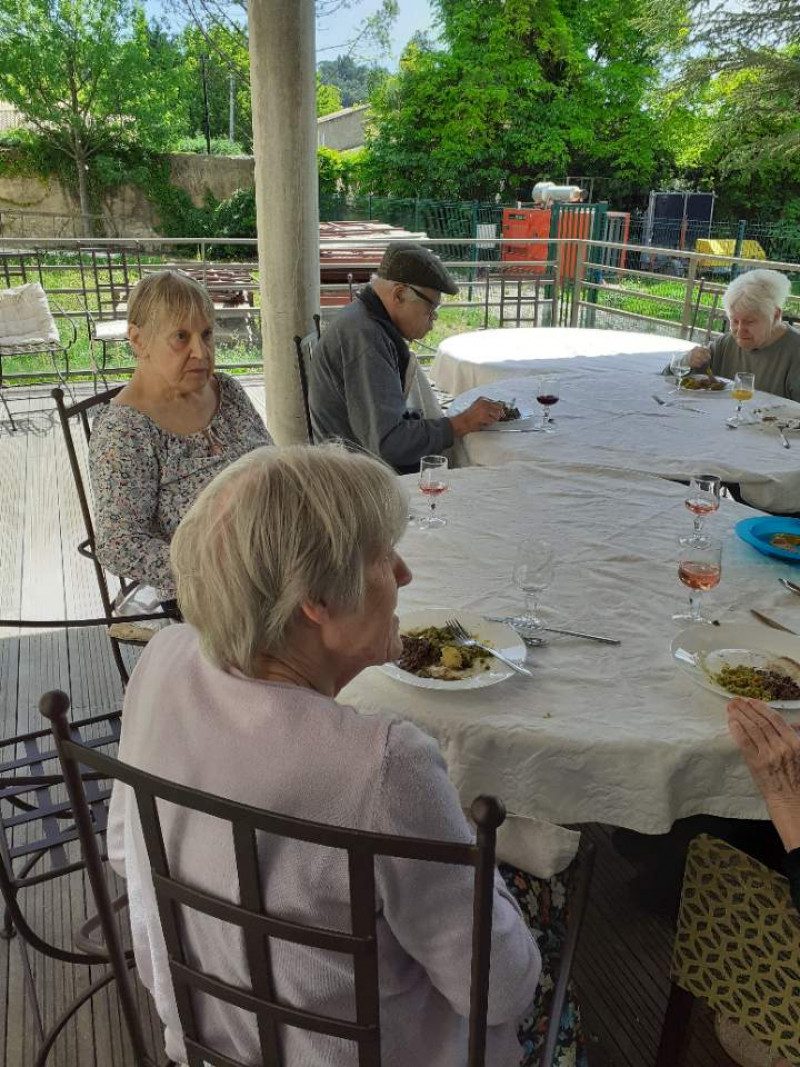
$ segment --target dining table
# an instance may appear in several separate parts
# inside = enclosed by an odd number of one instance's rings
[[[699,342],[643,332],[581,328],[543,327],[476,330],[447,337],[440,342],[431,369],[431,376],[439,390],[454,396],[477,386],[483,386],[507,377],[547,373],[564,373],[589,369],[600,358],[607,366],[627,367],[628,357],[647,355],[658,357],[662,366],[668,364],[673,354],[690,351]]]
[[[547,625],[617,639],[619,646],[551,634],[544,645],[526,650],[531,678],[516,674],[485,688],[430,689],[412,686],[372,666],[348,684],[338,698],[364,712],[383,710],[412,721],[437,739],[465,807],[482,792],[500,796],[512,813],[549,824],[605,823],[649,834],[665,833],[677,819],[701,813],[738,818],[766,818],[765,808],[726,726],[726,697],[698,685],[673,658],[671,641],[687,624],[672,620],[673,613],[686,606],[688,590],[678,581],[679,537],[692,529],[683,486],[645,473],[570,463],[509,462],[498,467],[474,467],[450,471],[450,489],[440,497],[437,510],[448,520],[444,527],[427,530],[411,524],[398,546],[414,577],[399,593],[398,617],[425,609],[451,615],[513,617],[523,609],[522,595],[511,580],[518,545],[530,537],[552,544],[556,557],[555,576],[543,595],[542,612]],[[793,629],[800,629],[800,599],[778,581],[798,574],[792,565],[763,555],[735,535],[735,523],[757,513],[726,498],[707,526],[723,543],[721,583],[706,596],[708,614],[719,623],[750,624],[770,641],[775,633],[754,620],[749,609],[756,607]],[[414,475],[403,478],[415,508],[425,509]]]
[[[453,450],[455,464],[494,466],[517,460],[534,460],[542,464],[587,463],[635,471],[688,482],[694,473],[712,474],[737,487],[742,499],[755,508],[779,514],[800,513],[800,404],[758,391],[744,406],[745,424],[734,430],[728,424],[736,409],[729,382],[722,391],[682,389],[677,395],[673,378],[664,376],[663,356],[656,352],[623,357],[595,357],[577,368],[556,375],[558,402],[551,410],[554,433],[540,432],[542,410],[537,402],[542,375],[516,376],[473,388],[456,397],[447,412],[456,415],[481,395],[513,403],[526,418],[460,437]]]

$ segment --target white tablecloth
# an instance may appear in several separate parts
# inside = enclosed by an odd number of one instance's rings
[[[673,381],[660,375],[664,363],[659,355],[627,356],[627,370],[620,370],[613,358],[592,359],[591,368],[558,375],[561,398],[552,413],[557,428],[554,434],[484,431],[466,436],[458,441],[454,454],[457,465],[495,466],[514,459],[551,463],[593,463],[687,481],[692,473],[713,473],[728,482],[739,483],[744,500],[758,509],[784,513],[800,511],[800,433],[788,432],[791,448],[783,449],[776,427],[758,423],[730,431],[725,422],[736,410],[729,393],[687,392],[681,406],[658,406],[652,394],[668,400]],[[449,410],[452,414],[467,407],[479,394],[515,401],[525,410],[538,409],[536,376],[514,378],[470,390],[458,397]],[[800,419],[800,405],[761,392],[745,408],[779,405],[782,411],[794,410]]]
[[[515,676],[491,688],[448,693],[406,686],[371,667],[351,683],[338,698],[364,710],[383,708],[411,719],[438,739],[465,806],[482,791],[501,796],[511,812],[559,823],[601,821],[650,833],[665,832],[676,819],[703,812],[724,816],[764,818],[765,810],[726,728],[725,699],[695,685],[673,663],[668,645],[679,627],[670,617],[688,598],[677,578],[678,535],[691,529],[682,486],[653,477],[591,468],[509,464],[501,469],[475,468],[453,471],[451,490],[439,504],[450,525],[429,533],[410,528],[400,547],[415,577],[400,593],[400,613],[425,607],[503,615],[521,611],[521,600],[510,579],[516,547],[526,535],[540,535],[554,542],[559,562],[554,583],[543,597],[543,610],[550,620],[622,639],[620,648],[555,637],[547,647],[528,652],[536,680]],[[726,499],[709,525],[724,540],[723,581],[708,597],[709,613],[722,621],[750,622],[749,607],[759,607],[800,628],[800,599],[784,590],[777,577],[796,574],[789,565],[764,557],[733,535],[734,523],[753,512]]]
[[[659,356],[663,366],[675,352],[688,351],[697,343],[653,334],[611,330],[556,328],[480,330],[447,338],[439,344],[431,375],[438,388],[455,396],[466,390],[516,375],[583,370],[597,357],[622,357],[618,366],[625,368],[625,357],[650,353]]]

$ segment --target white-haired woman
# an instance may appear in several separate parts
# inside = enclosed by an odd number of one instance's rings
[[[215,373],[214,306],[206,289],[183,272],[167,270],[148,275],[131,290],[128,308],[128,336],[137,362],[133,377],[95,421],[89,448],[89,466],[95,505],[95,528],[98,557],[111,572],[155,587],[163,601],[172,601],[176,593],[169,563],[170,540],[180,520],[200,491],[220,469],[253,449],[271,443],[270,434],[240,384],[227,375]]]
[[[757,269],[739,275],[728,287],[723,297],[723,304],[730,322],[730,332],[712,342],[709,348],[697,347],[690,352],[691,367],[699,369],[709,365],[715,375],[732,379],[739,372],[752,372],[755,376],[755,385],[758,390],[800,401],[800,333],[782,320],[782,310],[790,294],[791,286],[789,279],[777,271]]]
[[[392,472],[373,458],[332,445],[256,450],[221,473],[201,494],[172,538],[172,559],[185,625],[168,626],[151,641],[134,671],[125,698],[120,755],[124,761],[183,784],[292,816],[385,833],[467,842],[471,834],[435,742],[416,727],[389,714],[360,714],[335,700],[340,689],[364,668],[397,658],[401,650],[396,609],[398,588],[412,579],[395,546],[407,523],[407,500]],[[471,878],[468,869],[382,858],[375,864],[383,1063],[388,1067],[461,1067],[465,1061],[470,976]],[[137,967],[154,996],[166,1028],[167,1054],[175,1061],[186,1059],[134,801],[126,786],[114,789],[108,839],[110,859],[127,878]],[[495,882],[487,1065],[517,1067],[523,1057],[516,1025],[535,999],[541,955],[513,899],[521,885],[508,889],[499,874]],[[347,859],[338,851],[264,837],[260,842],[267,910],[296,922],[350,929]],[[179,879],[229,898],[237,891],[231,837],[217,821],[163,810],[165,849]],[[323,1014],[347,1017],[352,1011],[352,975],[343,958],[273,941],[273,973],[277,996]],[[193,955],[221,981],[247,986],[249,977],[242,944],[225,925],[198,915],[187,929]],[[200,1023],[205,1039],[222,1054],[259,1064],[255,1020],[234,1009],[205,1005]],[[352,1045],[284,1026],[284,1063],[309,1067],[356,1064]],[[560,1062],[582,1064],[573,1047]]]

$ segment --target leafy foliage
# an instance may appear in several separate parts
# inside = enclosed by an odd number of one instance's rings
[[[381,67],[357,63],[351,55],[343,54],[332,60],[324,60],[318,64],[319,75],[324,83],[339,89],[341,96],[341,106],[346,108],[366,103],[369,95],[388,77],[388,71]]]
[[[656,83],[659,48],[655,37],[633,29],[617,0],[507,0],[501,5],[488,0],[434,0],[445,46],[436,48],[425,38],[414,39],[404,54],[397,77],[390,78],[371,96],[375,128],[370,140],[372,181],[376,191],[391,190],[394,194],[454,198],[529,197],[531,183],[539,178],[562,177],[566,172],[614,175],[620,190],[653,182],[668,163],[656,122],[645,106],[646,92]],[[641,0],[630,0],[625,9],[629,14]]]
[[[166,63],[163,48],[151,38],[142,9],[129,0],[0,0],[0,97],[8,100],[23,112],[44,147],[72,163],[72,178],[78,188],[87,234],[90,230],[90,187],[92,175],[100,181],[101,159],[123,159],[136,144],[145,143],[155,151],[167,147],[182,123],[179,107],[179,76],[171,63]]]

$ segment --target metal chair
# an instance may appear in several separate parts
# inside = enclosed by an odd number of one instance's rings
[[[472,814],[478,828],[476,845],[391,836],[346,829],[275,814],[166,781],[120,762],[72,737],[67,719],[69,700],[62,692],[43,695],[39,708],[51,724],[105,940],[115,972],[123,1014],[129,1028],[138,1066],[150,1067],[95,836],[81,768],[86,767],[131,787],[136,795],[183,1033],[190,1067],[202,1067],[204,1062],[234,1067],[245,1065],[212,1049],[202,1042],[194,1015],[192,993],[200,993],[256,1015],[262,1063],[282,1067],[277,1026],[285,1024],[356,1043],[359,1067],[381,1067],[374,866],[375,856],[392,856],[475,868],[475,890],[473,917],[468,1067],[481,1067],[485,1060],[496,831],[505,818],[504,808],[496,798],[480,797],[473,803]],[[282,920],[264,913],[257,843],[258,832],[347,851],[350,876],[351,934]],[[231,823],[239,881],[238,904],[178,881],[171,873],[157,809],[160,801]],[[270,976],[270,938],[341,953],[353,957],[356,1022],[327,1017],[275,999]],[[178,916],[179,909],[191,909],[241,929],[253,985],[249,990],[230,986],[191,965]]]
[[[39,282],[31,282],[21,286],[2,291],[2,319],[4,330],[0,340],[0,396],[8,417],[12,432],[16,431],[16,424],[3,391],[3,359],[24,356],[49,355],[57,378],[66,389],[69,373],[69,352],[77,337],[77,327],[55,300],[47,297]],[[68,324],[69,335],[65,341],[61,339],[58,327],[51,311],[51,305]],[[36,311],[36,325],[32,326],[31,307]],[[15,328],[13,318],[19,314],[19,326]],[[22,376],[30,378],[40,376],[33,373],[28,373]],[[64,360],[64,370],[58,365],[61,356]],[[14,339],[3,341],[3,336]],[[14,310],[19,304],[19,311]]]
[[[86,309],[94,385],[96,392],[98,385],[98,378],[102,378],[107,389],[108,385],[105,377],[108,345],[128,344],[127,327],[127,301],[131,289],[142,276],[140,248],[138,242],[133,248],[126,246],[82,249],[79,264],[84,292],[88,292],[91,284],[94,290],[96,310]],[[98,361],[96,350],[99,345],[102,355]],[[85,277],[88,272],[90,281]],[[83,259],[88,256],[88,263]]]
[[[800,970],[800,917],[791,900],[787,880],[746,854],[706,834],[693,839],[688,852],[671,971],[672,985],[658,1053],[657,1067],[680,1067],[685,1061],[694,999],[699,997],[719,1013],[737,1023],[753,1037],[793,1063],[800,1063],[800,1006],[797,995]]]
[[[321,336],[321,318],[319,314],[314,314],[313,319],[315,328],[313,332],[302,338],[298,335],[294,336],[297,363],[307,430],[308,442],[313,444],[313,431],[310,413],[308,385],[308,366],[313,354],[313,350]]]
[[[157,612],[122,616],[114,615],[119,600],[133,590],[137,583],[128,581],[122,576],[117,576],[120,586],[120,591],[116,599],[111,597],[105,570],[97,556],[92,516],[82,468],[72,431],[71,422],[79,422],[83,433],[84,443],[87,449],[91,434],[90,415],[95,416],[98,409],[104,408],[123,387],[119,386],[70,405],[65,403],[63,390],[57,389],[52,391],[61,425],[87,536],[79,542],[77,549],[80,554],[91,561],[93,565],[103,610],[103,618],[108,628],[119,622],[163,621],[174,616],[163,610]],[[128,683],[129,673],[122,657],[121,645],[126,643],[109,631],[114,659],[124,687]]]
[[[94,939],[95,919],[84,924],[73,939],[74,950],[56,942],[30,925],[24,907],[25,893],[34,890],[34,899],[43,884],[67,877],[83,868],[83,863],[71,845],[78,837],[69,800],[64,798],[63,779],[51,731],[47,729],[0,741],[0,888],[5,908],[2,937],[7,940],[17,934],[24,985],[32,1011],[33,1022],[40,1045],[38,1063],[43,1062],[49,1048],[79,1006],[109,983],[114,974],[105,973],[91,982],[71,1010],[59,1017],[46,1034],[28,949],[62,962],[89,966],[109,963],[109,956],[103,943]],[[115,713],[64,724],[68,734],[90,748],[115,747],[120,736],[120,713]],[[103,834],[106,823],[106,806],[111,791],[98,774],[84,774],[84,792],[92,813],[92,833]],[[126,904],[124,896],[113,902],[112,910],[118,910]]]
[[[695,336],[701,316],[706,316],[706,323],[702,331],[701,344],[708,345],[713,328],[715,318],[718,314],[718,306],[725,291],[725,287],[714,284],[704,278],[700,278],[697,283],[697,291],[692,307],[692,311],[689,325],[688,340],[696,340]],[[703,303],[704,294],[712,294],[712,304]]]

